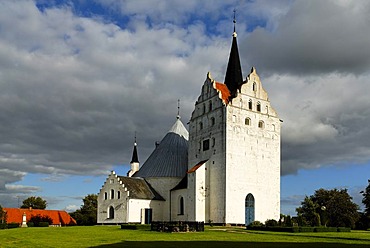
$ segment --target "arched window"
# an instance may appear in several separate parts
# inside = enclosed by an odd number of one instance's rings
[[[114,219],[114,210],[113,206],[110,206],[109,208],[108,215],[109,220],[110,219]]]
[[[263,129],[264,127],[264,122],[263,121],[259,121],[258,126],[259,128]]]
[[[202,130],[203,128],[203,123],[201,121],[199,124],[199,129]]]
[[[249,110],[252,110],[252,100],[249,100],[248,105]]]
[[[121,195],[120,196],[120,191],[117,191],[117,199],[120,199]]]
[[[213,117],[211,117],[211,126],[214,126],[215,124],[215,118]]]
[[[255,219],[255,200],[253,195],[249,193],[246,197],[245,202],[245,224],[246,226],[252,223]]]
[[[107,200],[108,196],[107,192],[105,192],[104,195],[104,200]]]
[[[261,112],[261,105],[259,101],[257,104],[257,111],[260,112]]]
[[[213,110],[212,101],[209,101],[209,111],[212,111]]]
[[[245,117],[245,125],[251,125],[251,119],[247,117],[246,119]]]
[[[202,109],[202,110],[203,115],[206,111],[206,106],[207,105],[203,104]]]
[[[114,189],[111,189],[111,199],[114,199]]]
[[[179,209],[178,214],[179,215],[184,215],[184,198],[181,196],[180,195],[179,202],[179,207],[178,211]]]
[[[212,147],[216,146],[215,145],[215,138],[213,136],[212,141]]]

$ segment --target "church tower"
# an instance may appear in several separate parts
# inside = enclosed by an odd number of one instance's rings
[[[234,30],[231,49],[224,83],[216,82],[208,73],[197,101],[189,123],[188,192],[188,198],[187,207],[190,220],[210,222],[222,224],[248,224],[256,220],[263,222],[269,219],[279,219],[280,213],[280,121],[278,115],[272,107],[255,68],[252,68],[250,73],[243,82],[243,79],[237,43],[237,38],[234,19]]]
[[[127,173],[127,176],[130,177],[139,170],[139,166],[140,164],[138,158],[137,147],[136,136],[135,134],[135,139],[133,151],[132,158],[130,164],[131,168],[130,169]]]

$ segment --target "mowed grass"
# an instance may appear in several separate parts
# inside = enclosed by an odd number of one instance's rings
[[[349,233],[283,233],[252,231],[245,230],[244,228],[207,227],[205,232],[193,233],[166,233],[154,232],[147,230],[121,230],[119,226],[103,226],[81,227],[77,227],[47,228],[18,228],[14,229],[0,230],[0,247],[134,247],[142,247],[147,248],[157,247],[166,248],[170,247],[179,248],[195,248],[199,247],[204,248],[211,247],[215,248],[220,247],[307,247],[370,247],[370,232],[362,231],[353,231]]]

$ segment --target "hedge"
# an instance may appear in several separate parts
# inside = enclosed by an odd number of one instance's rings
[[[350,228],[340,227],[292,227],[288,227],[270,226],[248,226],[247,229],[250,230],[264,231],[283,232],[290,232],[294,233],[301,232],[350,232],[351,230]]]

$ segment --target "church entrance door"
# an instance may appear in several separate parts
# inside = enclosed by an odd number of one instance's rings
[[[151,208],[147,208],[146,210],[145,208],[145,224],[151,224],[152,220],[152,210]]]
[[[255,219],[255,200],[253,195],[249,193],[246,197],[245,202],[245,225],[247,226],[252,223]]]

